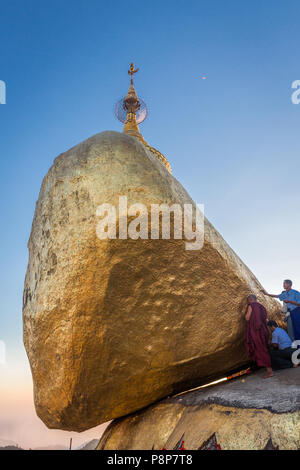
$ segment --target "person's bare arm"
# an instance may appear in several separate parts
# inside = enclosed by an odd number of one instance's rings
[[[252,310],[251,304],[250,306],[249,304],[245,317],[246,321],[249,321],[251,316]]]
[[[277,298],[280,296],[276,295],[267,293],[263,288],[261,291],[263,294],[273,298]]]

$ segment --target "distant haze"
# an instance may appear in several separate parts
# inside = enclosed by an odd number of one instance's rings
[[[84,444],[93,439],[99,439],[109,423],[106,423],[85,432],[79,433],[48,429],[37,416],[33,404],[33,393],[30,369],[27,361],[24,359],[18,364],[9,362],[6,366],[0,365],[1,388],[0,389],[0,448],[1,442],[12,441],[9,445],[17,445],[26,449],[57,447],[58,446],[68,448],[71,436],[73,440],[72,449]]]

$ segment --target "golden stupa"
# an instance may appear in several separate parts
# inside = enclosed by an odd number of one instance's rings
[[[128,92],[123,101],[122,105],[124,110],[126,110],[127,114],[126,120],[124,126],[123,132],[138,138],[153,154],[168,170],[171,174],[171,167],[168,161],[163,154],[153,147],[148,144],[144,139],[139,129],[137,120],[136,116],[137,112],[140,108],[141,104],[140,100],[137,95],[133,82],[133,75],[140,69],[135,69],[134,65],[135,64],[131,63],[128,73],[131,77],[130,86]]]

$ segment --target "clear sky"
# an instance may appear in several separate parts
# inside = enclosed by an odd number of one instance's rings
[[[165,154],[172,166],[173,174],[185,187],[196,202],[204,204],[207,217],[268,290],[278,293],[282,290],[282,278],[292,278],[300,290],[299,217],[300,105],[291,104],[292,82],[300,78],[299,61],[300,1],[234,0],[217,0],[213,2],[198,0],[103,1],[99,0],[9,0],[0,0],[1,19],[0,42],[1,58],[0,77],[7,85],[7,104],[0,106],[0,132],[2,227],[0,234],[1,260],[1,297],[0,340],[5,341],[8,361],[0,367],[0,387],[7,392],[0,395],[0,437],[19,440],[25,445],[39,445],[60,438],[56,431],[39,431],[38,420],[32,428],[32,442],[19,433],[16,423],[1,420],[1,409],[15,406],[15,395],[27,397],[32,406],[30,374],[22,343],[22,291],[28,256],[27,245],[36,202],[42,180],[57,155],[90,136],[104,130],[123,130],[113,113],[114,104],[129,88],[128,67],[131,60],[141,69],[134,79],[137,92],[149,105],[149,119],[139,127],[146,140]]]

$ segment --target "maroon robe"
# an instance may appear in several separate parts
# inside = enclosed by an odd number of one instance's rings
[[[259,367],[271,367],[271,361],[270,356],[268,350],[268,346],[270,334],[267,325],[267,312],[264,306],[257,302],[251,302],[250,305],[252,307],[252,311],[251,316],[249,321],[246,321],[245,340],[246,349],[249,356],[251,360],[255,361]]]

